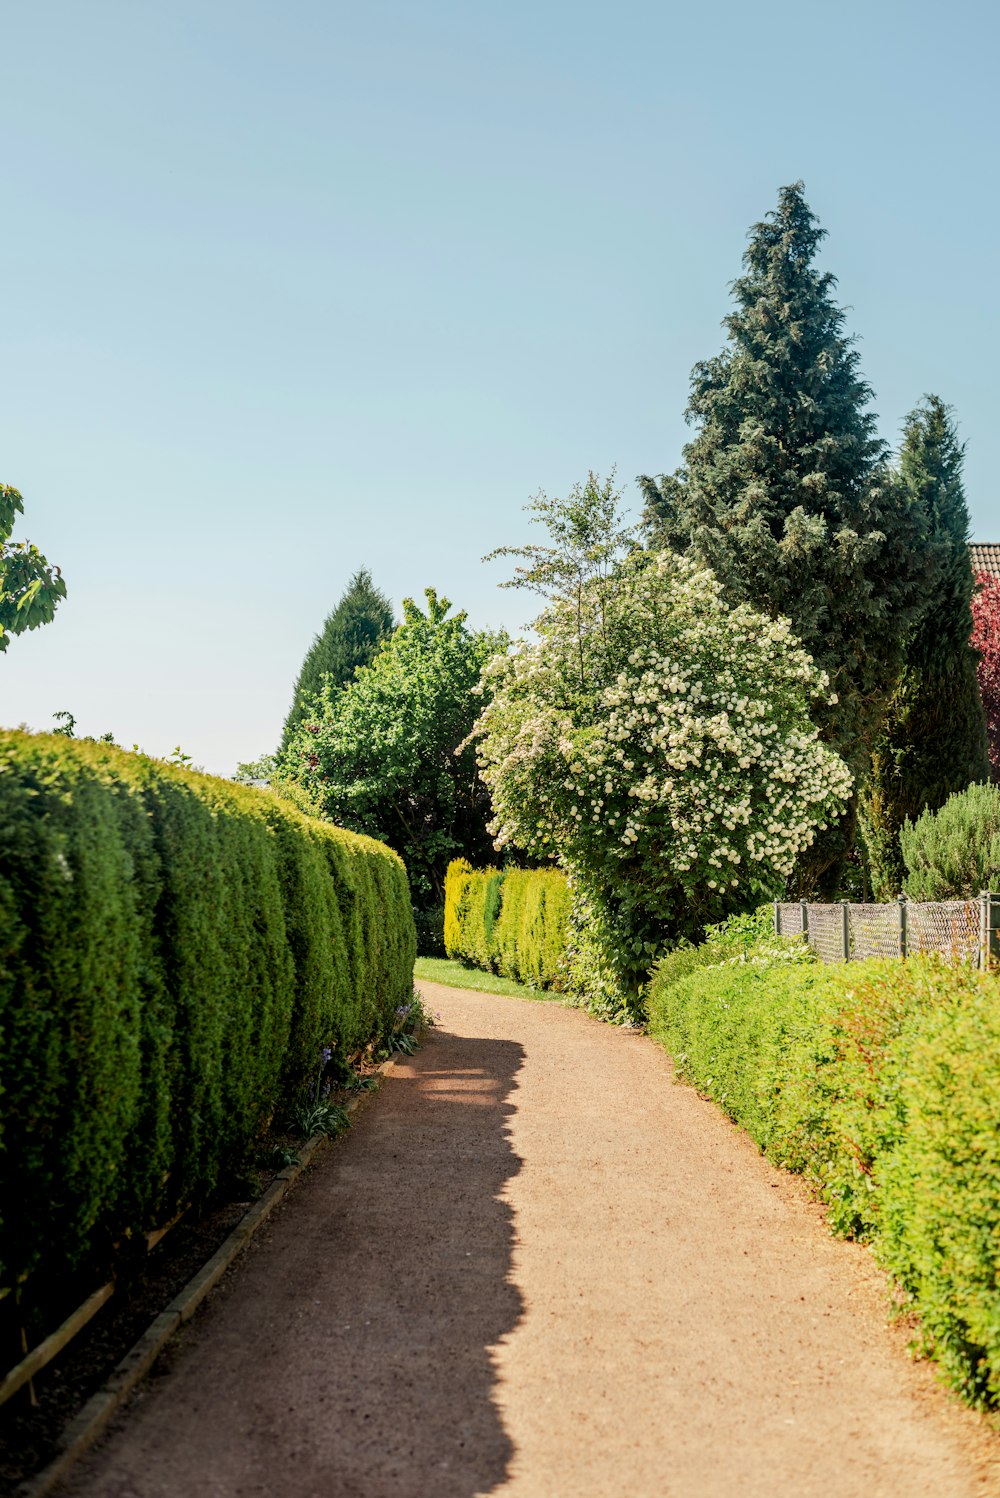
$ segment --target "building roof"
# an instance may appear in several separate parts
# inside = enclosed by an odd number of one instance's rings
[[[973,574],[984,574],[991,578],[1000,578],[1000,541],[991,543],[971,543],[970,548]]]

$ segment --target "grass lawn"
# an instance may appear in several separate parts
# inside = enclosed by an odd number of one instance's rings
[[[554,992],[535,989],[489,972],[470,968],[454,960],[417,957],[414,970],[414,978],[462,989],[468,989],[543,1002],[560,1002],[565,996]]]

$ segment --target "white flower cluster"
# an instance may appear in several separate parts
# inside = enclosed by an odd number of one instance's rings
[[[747,608],[727,609],[714,576],[671,554],[632,557],[613,577],[575,601],[555,603],[538,622],[539,641],[493,661],[487,672],[493,696],[474,729],[482,773],[494,799],[496,839],[575,862],[621,885],[640,883],[649,893],[723,891],[749,879],[773,881],[789,873],[799,853],[844,806],[851,790],[851,774],[839,758],[819,743],[808,713],[810,699],[829,698],[827,680],[797,643],[786,620],[771,621]]]

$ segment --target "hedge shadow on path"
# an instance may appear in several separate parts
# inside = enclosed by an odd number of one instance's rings
[[[348,1136],[308,1174],[197,1323],[166,1376],[154,1382],[102,1449],[85,1462],[68,1489],[78,1494],[148,1498],[181,1493],[331,1495],[373,1498],[472,1498],[504,1483],[513,1451],[493,1397],[496,1380],[490,1349],[513,1330],[522,1315],[521,1295],[511,1282],[513,1215],[500,1193],[521,1167],[509,1141],[510,1096],[525,1053],[518,1043],[434,1031],[418,1055],[398,1064]]]

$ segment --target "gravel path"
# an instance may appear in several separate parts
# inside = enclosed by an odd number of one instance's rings
[[[879,1281],[864,1250],[832,1241],[798,1183],[772,1169],[713,1107],[673,1081],[669,1060],[650,1042],[561,1007],[421,985],[442,1023],[417,1055],[395,1070],[346,1138],[322,1155],[170,1353],[168,1360],[64,1490],[81,1498],[203,1498],[290,1494],[305,1498],[463,1498],[496,1493],[512,1498],[829,1498],[959,1498],[1000,1492],[993,1436],[938,1390],[928,1369],[906,1359],[902,1334],[886,1329]]]

